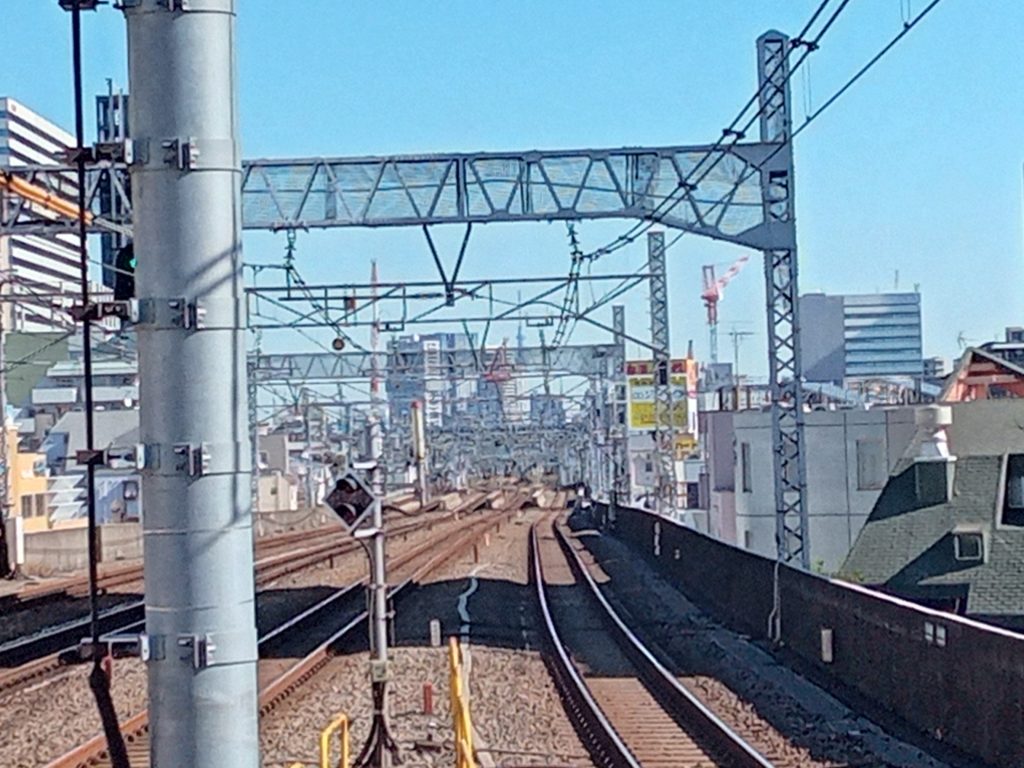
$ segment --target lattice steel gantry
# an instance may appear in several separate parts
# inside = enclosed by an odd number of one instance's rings
[[[797,259],[793,205],[794,174],[791,135],[788,55],[793,47],[786,36],[773,30],[758,38],[757,51],[761,114],[760,142],[742,142],[739,135],[713,144],[660,147],[251,160],[242,162],[241,199],[243,229],[267,230],[346,227],[382,227],[610,218],[638,219],[760,250],[765,258],[770,379],[773,407],[773,447],[779,559],[808,565],[801,369],[799,346]],[[94,167],[87,188],[91,232],[131,233],[132,215],[126,160],[136,165],[164,150],[134,136]],[[22,200],[9,194],[0,199],[0,235],[74,230],[76,222],[38,215]],[[8,170],[45,193],[60,191],[72,169],[67,166],[27,166]],[[182,148],[206,161],[217,156],[217,146],[185,141]]]
[[[655,477],[656,510],[670,516],[675,509],[677,488],[675,461],[675,443],[674,414],[671,374],[671,357],[664,231],[650,231],[647,236],[651,332],[654,365],[653,378],[654,397]]]
[[[797,256],[795,237],[793,157],[791,139],[792,122],[789,90],[788,37],[778,32],[768,32],[757,40],[761,140],[777,147],[766,167],[761,170],[762,199],[765,225],[780,231],[780,246],[764,250],[769,359],[769,382],[772,404],[772,436],[777,549],[779,560],[786,562],[798,559],[803,568],[809,568],[808,522],[805,493],[806,479],[801,353],[799,343],[799,304]]]

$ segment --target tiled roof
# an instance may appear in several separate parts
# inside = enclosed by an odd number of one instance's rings
[[[1024,453],[1024,402],[1008,400],[967,403],[954,406],[953,426],[949,430],[950,451],[956,456],[953,493],[946,503],[921,506],[917,500],[913,457],[905,456],[897,465],[840,571],[841,578],[877,586],[910,599],[931,599],[966,598],[966,612],[971,615],[1005,615],[1024,616],[1024,527],[1002,524],[1002,486],[1006,453]],[[953,530],[958,526],[984,528],[989,548],[984,565],[955,560]]]

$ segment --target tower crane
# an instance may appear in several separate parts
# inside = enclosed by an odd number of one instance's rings
[[[707,322],[709,330],[710,359],[712,363],[718,363],[718,351],[717,336],[718,316],[717,307],[718,303],[723,297],[724,288],[743,268],[749,260],[749,254],[743,254],[734,262],[730,266],[722,276],[716,278],[714,265],[706,265],[702,266],[703,274],[703,289],[701,295],[707,311]]]

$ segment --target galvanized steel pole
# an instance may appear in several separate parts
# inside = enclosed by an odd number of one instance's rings
[[[241,267],[240,166],[236,109],[234,0],[121,0],[127,20],[133,145],[131,172],[139,312],[140,426],[146,466],[143,476],[146,631],[143,653],[148,665],[151,762],[164,768],[255,768],[258,764],[257,669],[245,343],[244,298]]]
[[[412,435],[418,499],[422,506],[429,501],[429,491],[427,481],[427,457],[425,424],[422,406],[419,401],[413,401],[412,406]]]

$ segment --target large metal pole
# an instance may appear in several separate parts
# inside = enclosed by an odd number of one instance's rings
[[[658,512],[670,516],[674,513],[676,488],[674,424],[675,417],[672,390],[666,265],[664,231],[649,231],[648,236],[648,261],[651,327],[651,334],[654,362],[653,381],[654,397],[655,473],[655,496]]]
[[[628,440],[628,421],[625,379],[625,307],[621,305],[613,305],[613,327],[615,334],[616,351],[612,361],[612,376],[614,400],[613,429],[613,486],[612,497],[613,507],[619,504],[628,504],[630,499]]]
[[[374,404],[369,423],[371,461],[370,478],[374,499],[372,508],[371,567],[372,575],[370,587],[371,594],[370,631],[371,655],[370,670],[373,710],[371,731],[356,764],[363,768],[386,768],[397,755],[397,747],[389,732],[387,686],[389,678],[387,632],[387,597],[385,537],[382,500],[384,492],[383,437],[379,408]]]
[[[10,275],[5,271],[0,277],[0,424],[2,424],[2,439],[0,439],[0,578],[5,578],[17,570],[17,556],[9,557],[9,544],[7,538],[7,529],[8,521],[11,517],[11,504],[12,500],[10,482],[11,476],[9,467],[10,457],[8,447],[9,436],[6,419],[6,368],[5,345],[7,304],[2,301]]]
[[[787,36],[773,31],[760,36],[757,42],[760,107],[760,133],[762,141],[783,144],[761,172],[764,219],[777,241],[777,247],[764,251],[764,264],[769,350],[769,382],[772,404],[772,435],[777,556],[781,562],[797,562],[805,569],[809,568],[810,556],[806,499],[806,472],[804,450],[804,424],[799,312],[798,270],[794,220],[794,181],[788,54],[791,46]]]
[[[611,308],[611,326],[615,333],[615,352],[611,360],[611,389],[613,398],[612,431],[612,457],[610,502],[611,506],[610,520],[614,520],[615,514],[614,510],[619,504],[630,504],[630,464],[628,404],[626,400],[626,307],[621,304],[614,304]]]
[[[189,3],[160,0],[121,0],[127,20],[134,159],[131,170],[139,306],[140,432],[147,462],[143,477],[146,635],[142,653],[148,664],[151,763],[166,768],[256,768],[259,762],[252,526],[244,319],[245,303],[241,270],[240,169],[236,108],[234,0],[206,0]]]
[[[412,433],[414,457],[416,471],[417,493],[420,504],[424,506],[429,500],[429,491],[427,483],[427,456],[425,426],[422,404],[415,400],[412,404]]]

